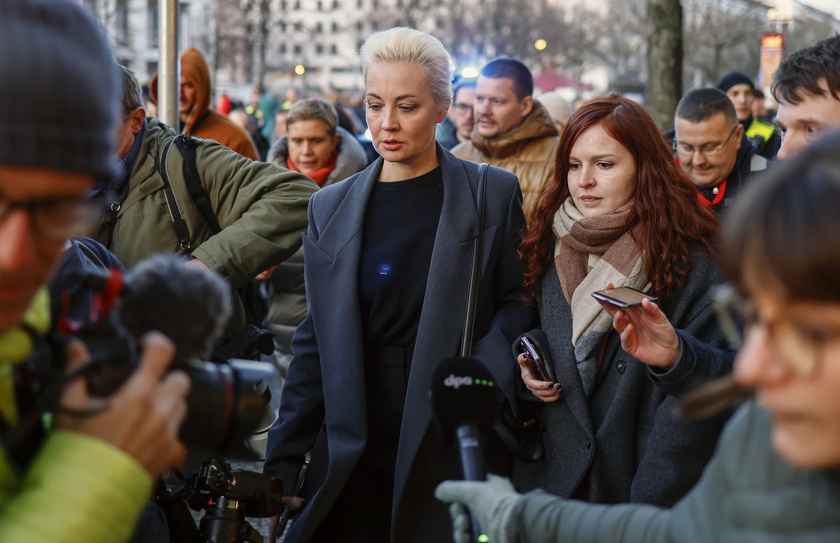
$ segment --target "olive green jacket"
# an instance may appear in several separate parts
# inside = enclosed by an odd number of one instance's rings
[[[308,200],[318,187],[308,177],[271,164],[252,161],[211,140],[204,140],[197,150],[197,169],[222,230],[215,236],[188,192],[183,173],[183,157],[174,145],[170,148],[166,167],[181,214],[188,226],[192,243],[191,255],[227,279],[235,290],[242,287],[261,272],[283,261],[300,247],[302,233],[306,230]],[[156,118],[148,118],[138,158],[130,174],[128,193],[123,202],[114,206],[115,212],[100,227],[95,238],[107,246],[129,270],[139,261],[157,252],[183,252],[174,230],[163,188],[164,182],[158,170],[158,164],[163,148],[177,133]],[[237,329],[245,325],[242,306],[236,308],[229,329]]]

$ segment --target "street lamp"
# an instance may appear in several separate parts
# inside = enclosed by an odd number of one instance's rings
[[[299,64],[295,66],[294,71],[297,75],[302,75],[304,74],[306,70],[304,66]]]
[[[540,51],[544,50],[547,46],[547,41],[543,39],[538,39],[534,42],[534,46],[536,50]]]

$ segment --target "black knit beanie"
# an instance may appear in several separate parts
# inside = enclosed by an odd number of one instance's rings
[[[70,0],[0,0],[0,163],[7,165],[39,167],[86,173],[100,178],[113,176],[115,170],[114,150],[118,105],[116,64],[99,25],[84,9]]]
[[[747,76],[739,72],[730,72],[722,77],[717,84],[717,88],[725,93],[734,86],[741,84],[745,84],[749,86],[751,90],[755,90],[753,81]]]

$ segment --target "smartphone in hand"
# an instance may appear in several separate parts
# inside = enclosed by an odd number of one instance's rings
[[[624,309],[632,306],[641,304],[643,299],[648,299],[652,302],[655,302],[659,299],[646,293],[630,287],[618,287],[608,290],[603,290],[592,292],[592,296],[597,299],[611,304]]]
[[[553,371],[541,355],[531,339],[523,335],[520,339],[520,344],[524,352],[527,353],[531,361],[531,372],[533,377],[541,381],[556,382],[556,378]]]

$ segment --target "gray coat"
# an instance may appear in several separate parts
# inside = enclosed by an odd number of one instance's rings
[[[572,320],[570,307],[564,297],[553,265],[548,268],[541,285],[539,308],[542,328],[549,340],[550,351],[562,390],[560,401],[544,405],[546,455],[544,459],[534,464],[516,464],[512,481],[523,490],[541,488],[562,497],[601,503],[641,502],[668,506],[673,504],[693,486],[713,452],[718,435],[725,421],[723,416],[700,422],[685,422],[676,419],[672,412],[677,400],[659,388],[649,376],[646,366],[622,350],[617,332],[611,331],[602,342],[602,357],[595,383],[587,398],[576,364],[571,340]],[[716,347],[725,346],[711,306],[710,287],[720,281],[720,272],[715,262],[707,256],[694,256],[684,287],[659,303],[673,325]]]
[[[278,420],[269,434],[265,471],[281,478],[286,489],[293,489],[305,453],[311,451],[310,469],[301,494],[309,501],[291,526],[286,541],[307,542],[341,492],[365,448],[367,438],[363,343],[357,285],[366,205],[384,162],[380,159],[359,174],[315,193],[309,209],[309,229],[304,239],[305,267],[309,314],[297,330],[292,345],[294,356],[282,394]],[[443,173],[443,204],[435,237],[426,292],[411,364],[397,455],[392,512],[392,540],[402,542],[446,541],[450,536],[448,509],[433,497],[434,488],[442,479],[462,477],[458,456],[433,422],[429,394],[433,372],[439,360],[458,355],[465,314],[473,240],[478,233],[475,193],[477,165],[455,157],[438,145],[437,150]],[[534,312],[524,307],[521,296],[522,264],[515,253],[524,227],[520,188],[514,175],[492,166],[488,173],[481,271],[477,302],[473,356],[487,366],[507,398],[512,399],[516,365],[509,356],[509,346],[516,337],[534,324]]]
[[[738,411],[722,436],[720,446],[696,487],[669,511],[650,506],[634,505],[607,507],[560,500],[542,493],[528,494],[516,504],[513,516],[516,521],[508,525],[509,541],[527,542],[601,543],[821,543],[840,541],[840,469],[820,470],[804,470],[793,467],[772,449],[770,414],[751,402]]]

